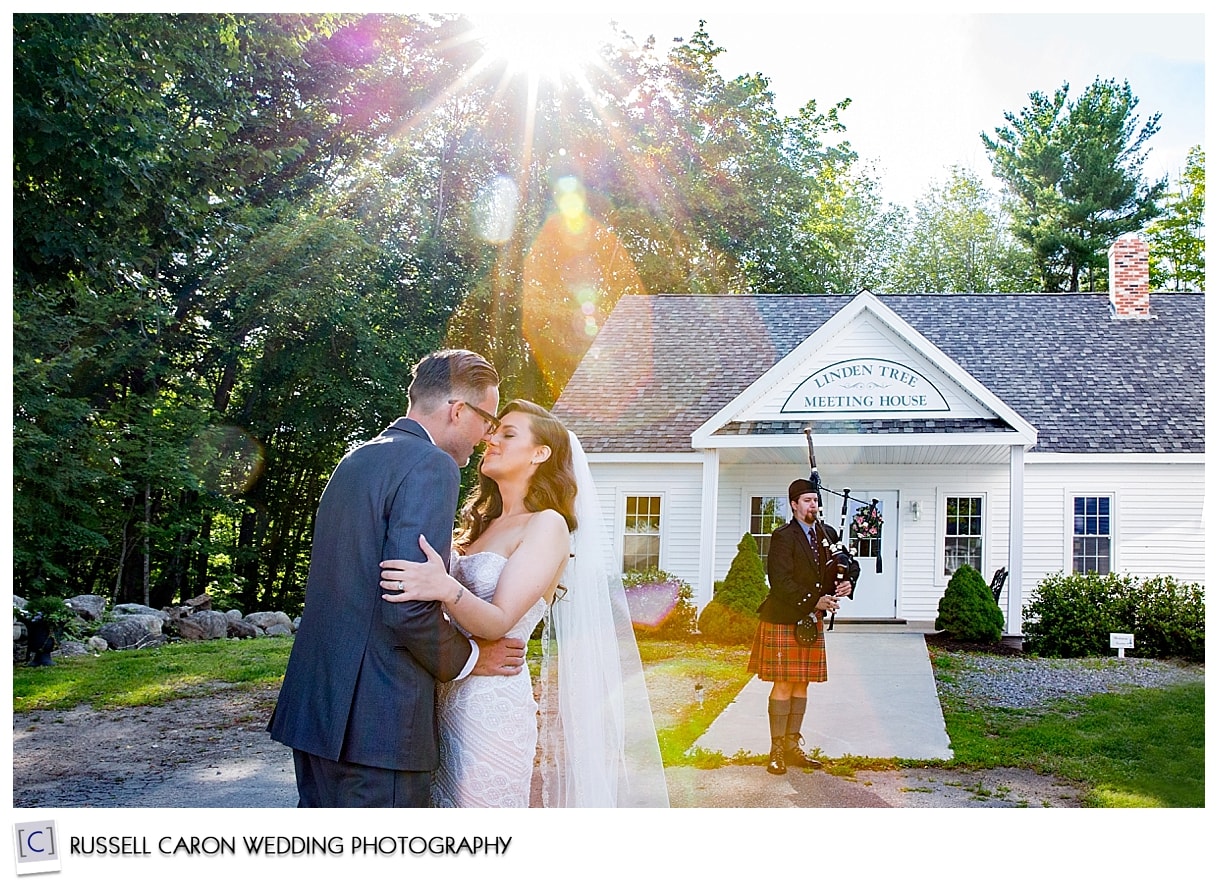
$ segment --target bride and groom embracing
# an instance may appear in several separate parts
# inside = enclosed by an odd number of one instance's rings
[[[536,757],[540,754],[542,804],[549,807],[668,806],[668,798],[652,717],[623,589],[612,571],[594,484],[579,440],[543,408],[526,401],[510,401],[497,417],[499,376],[485,358],[463,349],[429,354],[414,367],[407,414],[342,458],[318,503],[304,610],[269,730],[273,739],[293,748],[300,807],[528,807]],[[463,510],[457,536],[451,531],[459,495],[459,471],[484,441],[479,486]],[[524,660],[525,641],[543,621],[539,745],[538,706]]]

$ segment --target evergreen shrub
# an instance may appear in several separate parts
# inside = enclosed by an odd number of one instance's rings
[[[702,611],[698,621],[698,630],[705,639],[722,644],[748,644],[752,642],[758,623],[757,610],[768,593],[768,583],[755,539],[747,532],[738,543],[737,552],[723,581],[716,583],[714,596]]]
[[[715,592],[713,599],[725,606],[755,617],[758,609],[768,593],[768,582],[755,539],[751,534],[745,532],[737,547],[737,552],[721,585]]]
[[[1126,654],[1145,658],[1177,658],[1192,661],[1204,661],[1204,588],[1194,583],[1180,583],[1168,575],[1140,579],[1127,574],[1067,574],[1058,572],[1043,579],[1038,585],[1036,597],[1024,608],[1024,647],[1029,651],[1052,657],[1111,656],[1110,633],[1132,633],[1136,643]]]
[[[749,645],[753,641],[759,621],[758,617],[728,606],[713,598],[703,609],[698,619],[698,631],[703,638],[715,643],[730,645]]]
[[[950,638],[972,642],[991,643],[1001,640],[1004,623],[1004,618],[984,577],[974,568],[966,564],[960,566],[951,577],[944,595],[939,602],[935,628],[946,632]]]

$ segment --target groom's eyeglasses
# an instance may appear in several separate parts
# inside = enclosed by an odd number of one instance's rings
[[[488,431],[492,432],[498,429],[501,423],[499,419],[493,415],[483,410],[470,402],[458,399],[449,399],[448,404],[458,403],[462,403],[471,409],[489,425]]]

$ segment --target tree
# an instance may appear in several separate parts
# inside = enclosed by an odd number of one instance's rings
[[[975,292],[1028,290],[1029,269],[1026,255],[1009,236],[997,202],[978,176],[967,169],[957,166],[950,168],[948,179],[941,185],[933,186],[917,201],[905,244],[893,269],[889,283],[891,290],[914,292]]]
[[[1152,288],[1199,291],[1205,288],[1205,271],[1204,208],[1205,204],[1205,155],[1199,144],[1189,151],[1185,168],[1178,179],[1176,188],[1167,194],[1164,207],[1164,216],[1150,224],[1146,231],[1150,250],[1150,271]]]
[[[1159,129],[1159,114],[1154,114],[1143,124],[1133,112],[1139,102],[1128,84],[1096,79],[1075,102],[1068,102],[1069,85],[1065,84],[1050,97],[1038,92],[1029,93],[1030,104],[1018,113],[1005,113],[1008,125],[995,129],[995,137],[981,134],[996,176],[1003,181],[1012,205],[1012,230],[1031,250],[1043,291],[1078,291],[1084,274],[1092,291],[1105,284],[1106,249],[1122,234],[1139,230],[1159,213],[1158,202],[1166,188],[1166,179],[1146,184],[1141,177],[1150,139]]]
[[[839,115],[847,100],[822,113],[811,101],[793,118],[777,114],[767,79],[759,73],[724,81],[714,66],[721,51],[703,27],[662,54],[623,37],[581,84],[529,83],[483,62],[462,18],[438,15],[98,14],[14,15],[13,285],[14,570],[23,594],[96,591],[160,606],[210,589],[243,606],[298,607],[307,566],[313,512],[326,476],[347,448],[402,412],[411,365],[429,348],[461,344],[488,354],[505,378],[503,394],[552,403],[619,297],[645,292],[832,290],[879,281],[889,252],[876,190],[854,164]]]
[[[803,290],[814,292],[851,293],[866,288],[876,293],[893,290],[891,271],[904,239],[909,221],[906,209],[896,205],[884,206],[878,179],[868,171],[839,165],[825,168],[818,177],[818,190],[796,234],[802,248],[806,278]]]

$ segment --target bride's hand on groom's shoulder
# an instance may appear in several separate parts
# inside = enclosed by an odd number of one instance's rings
[[[419,535],[419,544],[425,556],[425,562],[418,562],[396,559],[382,561],[380,586],[383,592],[382,598],[390,602],[429,601],[434,600],[451,601],[460,588],[459,584],[449,576],[443,560],[423,535]]]

